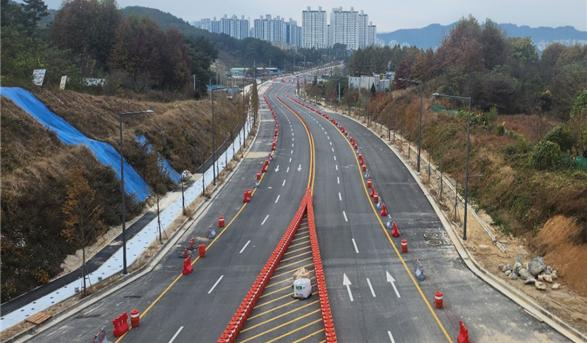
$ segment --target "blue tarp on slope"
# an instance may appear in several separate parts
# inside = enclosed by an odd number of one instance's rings
[[[65,120],[48,109],[41,101],[28,91],[24,89],[16,87],[0,87],[0,95],[9,99],[44,126],[55,133],[63,143],[71,145],[77,145],[82,144],[88,148],[95,156],[99,162],[112,168],[120,180],[120,155],[116,149],[109,144],[89,138],[74,127]],[[131,165],[124,161],[125,179],[125,190],[127,194],[132,195],[139,201],[144,201],[149,195],[149,188],[147,184]]]
[[[157,154],[158,160],[158,164],[160,169],[170,180],[176,184],[180,184],[179,183],[181,179],[181,174],[176,171],[172,166],[169,161],[161,157],[161,155]],[[143,135],[137,135],[135,139],[145,150],[147,153],[151,153],[153,150],[152,145],[149,143],[147,138]]]

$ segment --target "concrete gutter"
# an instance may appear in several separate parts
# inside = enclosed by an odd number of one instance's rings
[[[437,214],[457,251],[465,264],[475,275],[521,307],[536,319],[549,325],[556,331],[571,341],[579,343],[587,341],[587,336],[565,322],[560,318],[540,305],[528,295],[506,283],[480,265],[466,248],[457,232],[457,228],[449,222],[445,214],[440,208],[435,200],[421,181],[419,176],[394,146],[380,137],[378,133],[358,120],[352,117],[324,106],[319,106],[324,110],[338,114],[354,121],[367,129],[384,143],[401,161],[418,184]],[[473,208],[469,210],[475,212]]]
[[[67,319],[102,300],[151,272],[186,233],[204,217],[213,201],[218,195],[236,172],[244,159],[244,156],[249,153],[258,136],[261,121],[257,118],[257,128],[253,127],[251,132],[256,132],[246,151],[244,151],[241,159],[234,168],[227,176],[224,183],[214,190],[209,199],[201,203],[196,210],[193,218],[188,218],[181,224],[179,228],[152,259],[148,264],[131,273],[121,282],[103,291],[90,296],[81,300],[78,304],[59,313],[54,316],[47,322],[22,331],[4,341],[7,342],[25,342],[48,330]],[[265,84],[261,84],[259,89]]]

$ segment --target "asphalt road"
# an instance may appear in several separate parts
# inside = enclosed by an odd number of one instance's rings
[[[444,310],[429,309],[381,228],[368,204],[368,198],[361,184],[361,176],[349,145],[328,121],[300,106],[291,105],[304,114],[314,133],[317,163],[315,201],[318,233],[337,333],[341,342],[427,342],[456,341],[459,319],[468,325],[470,339],[477,342],[514,341],[560,342],[566,340],[547,325],[538,321],[517,305],[482,281],[466,268],[449,239],[437,215],[412,176],[395,154],[377,137],[361,125],[340,115],[330,114],[337,120],[357,139],[375,186],[400,228],[402,236],[394,242],[399,249],[401,239],[408,239],[410,252],[403,257],[409,270],[413,273],[418,259],[425,270],[426,280],[417,283],[429,303],[433,303],[434,293],[440,289],[444,294]],[[347,275],[353,297],[351,302],[347,288],[343,284],[343,272]],[[397,294],[388,280],[386,271],[394,278]],[[436,313],[440,323],[436,322],[432,312]],[[334,146],[328,152],[331,141]]]
[[[276,155],[267,174],[253,199],[203,259],[196,264],[192,275],[181,278],[146,314],[139,329],[131,331],[123,340],[138,342],[168,342],[175,336],[174,342],[215,342],[289,223],[305,191],[308,177],[309,147],[304,128],[292,111],[297,112],[308,124],[315,143],[316,163],[314,198],[318,236],[338,338],[342,342],[430,342],[456,341],[460,318],[468,325],[471,341],[564,341],[564,339],[472,274],[459,258],[431,205],[401,161],[376,137],[361,125],[341,116],[334,115],[358,141],[377,189],[399,224],[403,239],[409,239],[410,252],[400,258],[382,229],[362,183],[362,176],[351,146],[330,122],[288,99],[288,95],[294,97],[295,84],[276,83],[267,92],[280,119],[281,131]],[[99,327],[105,327],[111,336],[111,321],[118,313],[135,307],[141,310],[148,308],[182,269],[178,247],[162,260],[155,271],[117,292],[94,308],[85,310],[35,339],[41,342],[67,341],[74,342],[88,341]],[[240,208],[243,189],[253,186],[254,176],[264,159],[252,153],[242,164],[182,244],[194,235],[204,233],[222,213],[229,221]],[[252,152],[269,152],[273,130],[270,113],[264,111],[259,136],[253,147]],[[443,290],[445,309],[431,309],[435,290]],[[426,273],[426,280],[417,282],[411,277],[418,259]]]
[[[280,120],[280,135],[276,153],[265,177],[250,203],[208,252],[206,257],[194,265],[194,272],[178,281],[143,318],[140,329],[132,330],[123,341],[148,342],[167,342],[178,332],[174,342],[193,342],[195,337],[201,342],[212,342],[217,339],[288,225],[305,191],[308,178],[309,146],[303,126],[297,121],[278,113]],[[105,327],[111,342],[113,338],[111,321],[118,313],[136,308],[143,311],[153,303],[181,270],[182,260],[178,257],[182,248],[178,246],[163,259],[154,271],[112,295],[95,307],[85,310],[34,339],[40,342],[67,341],[80,342],[89,341],[100,327]],[[191,237],[204,234],[210,226],[215,224],[219,215],[225,215],[227,223],[241,207],[243,189],[254,186],[255,176],[270,149],[274,124],[269,111],[262,111],[261,129],[251,152],[211,205],[200,221],[192,228],[192,232],[182,240],[182,246]],[[268,90],[269,97],[273,97],[272,90]]]

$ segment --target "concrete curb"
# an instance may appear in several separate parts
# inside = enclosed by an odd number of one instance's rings
[[[48,330],[63,321],[91,306],[144,276],[152,271],[156,266],[188,231],[193,225],[198,223],[202,219],[217,196],[221,192],[238,169],[244,159],[244,156],[249,153],[258,137],[261,122],[258,117],[257,124],[257,128],[253,127],[251,131],[255,130],[255,134],[246,151],[243,152],[243,157],[234,168],[227,176],[224,183],[214,190],[209,199],[201,203],[194,214],[193,218],[187,218],[169,240],[163,246],[149,263],[136,271],[129,274],[127,279],[95,295],[82,300],[80,304],[65,310],[52,318],[45,324],[27,329],[7,339],[5,342],[25,342]]]
[[[435,200],[422,183],[419,176],[397,150],[397,149],[380,137],[378,133],[366,126],[358,120],[345,114],[337,112],[324,106],[319,106],[327,111],[332,112],[354,121],[367,129],[380,140],[397,156],[407,169],[418,184],[437,214],[457,251],[465,264],[475,275],[521,307],[538,320],[547,324],[562,335],[571,341],[579,343],[587,341],[587,336],[572,327],[557,316],[547,310],[537,303],[532,298],[504,282],[480,265],[469,252],[456,232],[456,228],[450,224],[443,211],[440,209]]]

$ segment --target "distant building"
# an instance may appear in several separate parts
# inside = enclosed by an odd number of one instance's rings
[[[358,40],[358,48],[362,49],[370,45],[368,42],[368,15],[361,11],[358,16],[358,24],[357,28]]]
[[[283,48],[296,48],[301,46],[301,29],[294,20],[290,19],[286,22],[284,18],[278,16],[273,18],[271,15],[266,15],[265,17],[261,17],[254,20],[253,29],[253,37],[270,42],[274,45]]]
[[[214,33],[221,33],[226,34],[234,38],[239,39],[243,39],[249,37],[249,20],[242,15],[240,19],[235,15],[229,18],[226,14],[217,21],[216,17],[212,18],[213,19],[207,18],[201,20],[193,23],[194,26],[208,31]]]
[[[344,10],[341,7],[333,9],[330,19],[330,30],[332,31],[331,35],[332,39],[329,45],[330,46],[337,44],[344,44],[350,50],[355,50],[359,48],[359,13],[352,8],[348,11]]]
[[[373,25],[371,22],[367,28],[367,31],[366,46],[371,46],[376,44],[377,37],[376,36],[376,25]]]
[[[328,39],[327,20],[326,12],[320,6],[317,10],[313,10],[308,6],[307,9],[302,11],[302,36],[303,34],[302,43],[304,48],[326,48]]]
[[[348,85],[350,89],[360,89],[368,91],[371,89],[372,85],[376,85],[375,86],[376,91],[380,92],[390,90],[392,78],[391,80],[388,75],[384,75],[384,79],[379,75],[375,74],[372,76],[364,76],[366,75],[358,76],[348,76]]]

